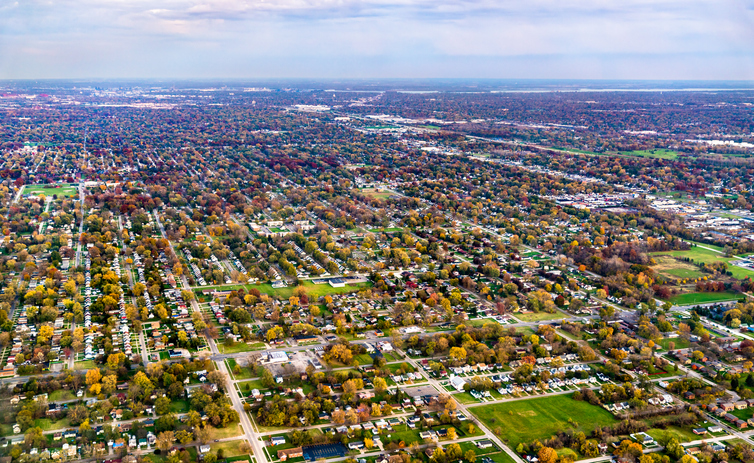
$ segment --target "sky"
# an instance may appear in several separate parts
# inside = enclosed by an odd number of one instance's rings
[[[0,0],[0,79],[95,78],[421,78],[754,80],[754,0],[248,0]]]

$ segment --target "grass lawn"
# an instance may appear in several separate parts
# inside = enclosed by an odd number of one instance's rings
[[[237,436],[242,434],[241,430],[238,423],[234,423],[224,428],[218,428],[210,427],[210,439],[222,439]]]
[[[343,287],[333,287],[328,284],[322,284],[316,285],[308,281],[302,281],[301,287],[303,286],[309,298],[318,298],[322,296],[336,294],[345,294],[362,290],[371,287],[372,283],[368,282],[352,284],[349,284]],[[280,288],[274,288],[269,284],[256,284],[254,285],[231,285],[203,287],[195,292],[200,293],[205,290],[232,290],[241,288],[250,289],[254,288],[265,294],[282,299],[289,299],[293,294],[295,287],[291,286]]]
[[[94,360],[85,360],[83,361],[78,361],[74,362],[74,369],[77,370],[86,370],[98,368]]]
[[[152,453],[147,454],[143,456],[143,461],[149,463],[162,463],[166,462],[168,457],[164,451],[161,455],[156,455]],[[197,447],[187,447],[186,450],[188,453],[190,458],[189,461],[198,461]],[[176,441],[173,448],[183,448]]]
[[[515,460],[511,457],[505,452],[499,452],[499,453],[487,455],[490,458],[496,463],[515,463]]]
[[[675,349],[681,349],[689,347],[690,343],[688,339],[681,337],[675,338],[663,338],[656,343],[668,351],[670,349],[669,345],[672,341],[675,345]]]
[[[692,293],[680,294],[671,298],[670,301],[677,305],[691,305],[705,303],[729,301],[736,301],[740,296],[739,294],[730,292],[715,292],[713,293]]]
[[[247,352],[255,350],[253,346],[248,344],[245,342],[235,342],[232,346],[228,346],[223,342],[219,342],[221,343],[217,343],[217,348],[221,354],[230,354],[234,353]],[[264,348],[264,344],[260,343],[253,343],[262,345],[257,348]]]
[[[664,149],[651,149],[647,150],[639,150],[619,152],[619,154],[631,156],[646,157],[650,158],[671,159],[676,159],[679,153],[675,151]]]
[[[176,400],[171,400],[171,413],[186,413],[189,411],[190,405],[188,401],[183,399]]]
[[[730,412],[733,415],[743,420],[747,420],[753,417],[754,417],[754,409],[748,408],[747,409],[739,410],[734,410]]]
[[[68,419],[64,418],[60,420],[54,421],[44,418],[34,420],[34,426],[40,428],[44,431],[63,429],[70,427],[70,423]]]
[[[400,232],[404,230],[401,228],[394,227],[392,228],[379,228],[369,229],[368,231],[371,233],[389,233]]]
[[[541,312],[517,313],[511,314],[516,318],[522,321],[527,322],[534,322],[548,320],[558,319],[566,317],[562,312],[556,311],[555,313]]]
[[[240,374],[233,373],[234,378],[238,380],[254,378],[256,375],[252,368],[246,367],[240,367]],[[233,372],[234,369],[238,362],[234,359],[227,359],[226,362],[227,362],[229,371]]]
[[[67,390],[60,389],[52,392],[48,396],[48,402],[63,401],[75,399],[76,397],[75,393],[71,391]]]
[[[672,426],[665,429],[651,428],[646,432],[651,436],[657,441],[661,439],[664,435],[668,434],[676,438],[680,442],[688,442],[698,440],[699,436],[695,435],[692,431],[681,428],[676,426]]]
[[[601,408],[582,401],[573,400],[571,394],[471,407],[468,409],[504,441],[514,448],[521,442],[531,442],[536,439],[543,440],[550,437],[559,431],[569,429],[576,431],[590,432],[597,426],[610,425],[616,421],[612,414]],[[569,418],[573,420],[569,423]]]
[[[242,452],[239,448],[242,443],[247,441],[244,439],[240,439],[231,441],[211,444],[211,453],[217,454],[218,450],[222,449],[225,457],[231,457],[249,454]]]

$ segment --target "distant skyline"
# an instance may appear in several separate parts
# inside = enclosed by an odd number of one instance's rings
[[[159,1],[137,0],[0,0],[0,79],[97,78],[267,79],[272,78],[457,78],[754,80],[754,0],[703,1],[699,0],[528,0],[524,1],[462,0],[249,0],[175,0]]]

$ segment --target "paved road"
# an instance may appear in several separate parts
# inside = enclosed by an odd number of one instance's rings
[[[256,459],[256,463],[268,463],[268,460],[258,438],[248,414],[244,409],[243,405],[232,380],[223,357],[221,357],[214,340],[207,336],[206,337],[208,344],[212,353],[212,357],[216,364],[219,371],[225,374],[226,380],[225,388],[233,406],[240,418],[240,423],[246,438],[250,443]],[[159,218],[157,211],[155,211],[154,216],[163,237],[167,240],[174,255],[178,258],[178,255],[173,247],[172,243],[168,240],[163,226]],[[183,288],[190,291],[191,288],[185,275],[181,275],[180,281]],[[202,312],[196,300],[193,298],[190,302],[194,312]]]
[[[82,215],[77,238],[77,245],[74,264],[74,268],[79,266],[81,263],[81,250],[82,246],[80,238],[81,238],[83,231],[84,220],[85,214],[84,207],[85,191],[82,183],[79,183],[79,190],[80,208]]]

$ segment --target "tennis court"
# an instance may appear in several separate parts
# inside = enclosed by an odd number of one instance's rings
[[[328,459],[326,458],[343,457],[347,454],[347,450],[345,446],[339,443],[334,444],[323,444],[303,447],[303,456],[306,461],[315,461],[321,458]]]

